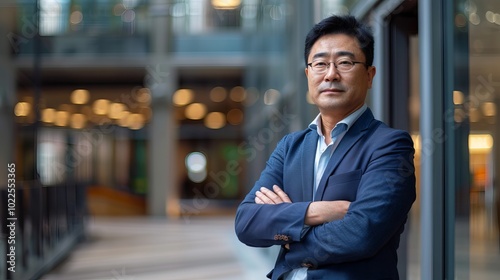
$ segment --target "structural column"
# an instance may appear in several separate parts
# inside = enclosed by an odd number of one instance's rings
[[[154,216],[176,215],[179,211],[177,191],[178,187],[176,167],[178,130],[171,103],[171,96],[177,85],[175,70],[170,63],[169,55],[170,29],[170,18],[169,14],[170,6],[167,1],[155,0],[151,4],[150,13],[152,17],[151,44],[151,60],[146,70],[145,85],[151,90],[153,115],[149,128],[149,149],[147,207],[148,214]]]

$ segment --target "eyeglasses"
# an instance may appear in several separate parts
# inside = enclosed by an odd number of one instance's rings
[[[307,64],[312,69],[314,73],[319,74],[323,74],[327,72],[330,67],[332,63],[337,70],[338,71],[344,73],[348,72],[352,70],[356,64],[362,64],[366,65],[366,63],[364,62],[354,61],[346,59],[342,59],[334,62],[319,61],[315,61],[311,63]]]

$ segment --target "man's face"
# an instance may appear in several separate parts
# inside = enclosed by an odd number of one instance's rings
[[[309,93],[313,101],[317,106],[322,114],[332,113],[338,115],[346,116],[360,107],[364,104],[367,92],[372,87],[372,81],[376,71],[374,66],[367,67],[363,64],[355,64],[352,69],[347,72],[339,72],[332,63],[326,72],[321,74],[315,73],[311,67],[307,67],[305,71],[308,81]],[[320,61],[328,63],[342,61],[340,60],[356,61],[366,63],[366,58],[362,51],[356,38],[343,34],[329,34],[321,37],[315,42],[311,49],[308,59],[308,63],[312,63]]]

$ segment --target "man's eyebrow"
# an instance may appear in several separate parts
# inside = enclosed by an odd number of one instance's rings
[[[356,57],[355,56],[354,53],[353,53],[349,51],[339,51],[334,54],[336,57],[345,56],[352,58]],[[330,53],[326,52],[321,52],[313,55],[312,59],[323,58],[330,56]]]

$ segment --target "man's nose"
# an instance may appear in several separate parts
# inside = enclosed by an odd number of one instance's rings
[[[325,74],[324,80],[337,80],[340,76],[338,70],[335,66],[334,63],[330,63],[328,68]]]

